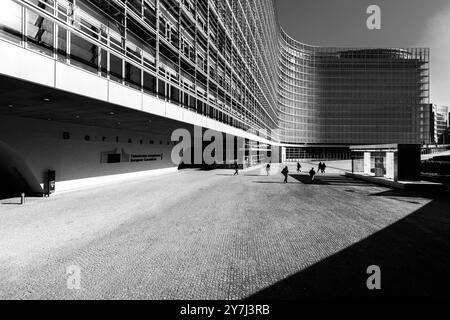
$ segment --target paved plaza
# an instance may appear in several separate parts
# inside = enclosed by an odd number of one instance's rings
[[[16,205],[17,199],[2,200],[0,207],[0,298],[89,299],[244,299],[371,298],[450,297],[450,281],[448,275],[450,263],[450,202],[448,195],[412,194],[377,186],[343,177],[341,170],[330,168],[312,185],[306,173],[297,174],[291,164],[289,183],[284,184],[278,167],[267,177],[264,169],[249,171],[235,177],[232,170],[195,171],[189,170],[169,175],[138,179],[45,198],[30,198],[24,206]],[[377,264],[381,269],[382,290],[374,292],[366,288],[366,268]],[[81,290],[68,290],[66,270],[70,266],[81,267]],[[309,170],[312,164],[303,163],[303,171]]]

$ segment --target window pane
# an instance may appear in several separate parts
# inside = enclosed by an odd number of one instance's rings
[[[180,90],[173,86],[170,86],[170,101],[175,103],[178,104],[180,99],[179,91]]]
[[[135,66],[130,64],[131,63],[126,62],[125,67],[126,74],[125,75],[125,79],[127,84],[135,88],[140,89],[141,87],[141,70]]]
[[[22,31],[21,23],[22,25],[22,7],[11,0],[2,0],[2,7],[0,11],[0,37],[20,44],[21,39]]]
[[[101,70],[101,74],[104,78],[105,77],[107,76],[108,68],[108,52],[102,49],[101,50],[100,63]]]
[[[98,68],[98,47],[86,40],[72,33],[71,36],[71,43],[70,52],[71,64],[75,65],[92,72],[97,72]]]
[[[128,3],[129,8],[130,8],[139,15],[141,15],[142,7],[142,1],[140,0],[129,0]]]
[[[158,96],[162,98],[165,98],[166,97],[165,88],[165,82],[159,79],[158,80]]]
[[[41,16],[34,12],[27,9],[26,13],[27,43],[28,47],[35,50],[48,55],[53,55],[54,28],[54,24],[50,21]]]
[[[144,72],[144,90],[152,94],[156,93],[156,77],[146,72]]]
[[[65,60],[67,56],[67,30],[60,26],[58,26],[58,60],[65,61]]]
[[[115,81],[122,82],[122,76],[123,78],[122,72],[123,74],[122,65],[122,59],[121,59],[116,56],[112,54],[110,54],[110,78]]]

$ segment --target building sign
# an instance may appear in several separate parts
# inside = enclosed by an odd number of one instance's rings
[[[120,152],[116,149],[112,151],[102,152],[101,155],[101,163],[106,163],[110,164],[115,163],[138,163],[142,162],[161,161],[163,160],[163,153],[159,154],[130,154],[126,153],[123,148]]]
[[[140,154],[142,155],[131,155],[130,160],[131,158],[130,162],[142,162],[155,161],[159,161],[163,160],[163,154],[144,155]]]

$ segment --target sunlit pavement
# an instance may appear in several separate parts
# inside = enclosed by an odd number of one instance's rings
[[[341,298],[426,296],[445,295],[448,281],[450,242],[450,200],[444,195],[412,195],[342,177],[340,170],[330,169],[312,184],[306,173],[297,174],[295,164],[290,164],[289,184],[282,184],[283,178],[276,166],[268,177],[263,168],[233,176],[233,170],[199,171],[190,170],[171,175],[125,182],[51,197],[30,199],[24,206],[15,205],[11,200],[1,201],[0,211],[0,298],[127,299],[214,299],[271,298],[282,299],[334,297]],[[366,269],[370,265],[379,265],[382,273],[382,291],[368,291]],[[70,289],[71,275],[65,274],[70,266],[80,268],[81,289]],[[304,163],[302,171],[309,171],[311,164]]]

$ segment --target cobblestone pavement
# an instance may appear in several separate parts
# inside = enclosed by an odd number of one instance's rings
[[[9,199],[0,205],[0,298],[87,299],[226,299],[259,298],[298,298],[355,295],[365,286],[367,266],[377,257],[384,268],[402,268],[398,260],[388,259],[394,251],[402,260],[431,256],[434,260],[442,249],[449,249],[449,201],[446,197],[403,194],[381,187],[342,177],[337,170],[330,169],[312,185],[305,174],[293,174],[284,185],[282,174],[274,172],[268,177],[262,169],[233,177],[233,170],[199,171],[186,171],[178,174],[137,180],[41,199],[30,199],[25,206],[16,206]],[[427,224],[426,215],[420,215],[421,223],[406,223],[428,235],[423,242],[417,242],[411,229],[397,229],[406,233],[405,242],[397,243],[404,235],[399,233],[376,242],[376,236],[394,227],[432,205],[431,224]],[[81,290],[68,290],[66,268],[73,265],[81,267]],[[407,279],[396,287],[394,278],[390,276],[392,290],[409,288]],[[442,252],[439,262],[448,270],[448,255]],[[368,241],[366,253],[351,249]],[[338,258],[343,252],[344,260]]]

